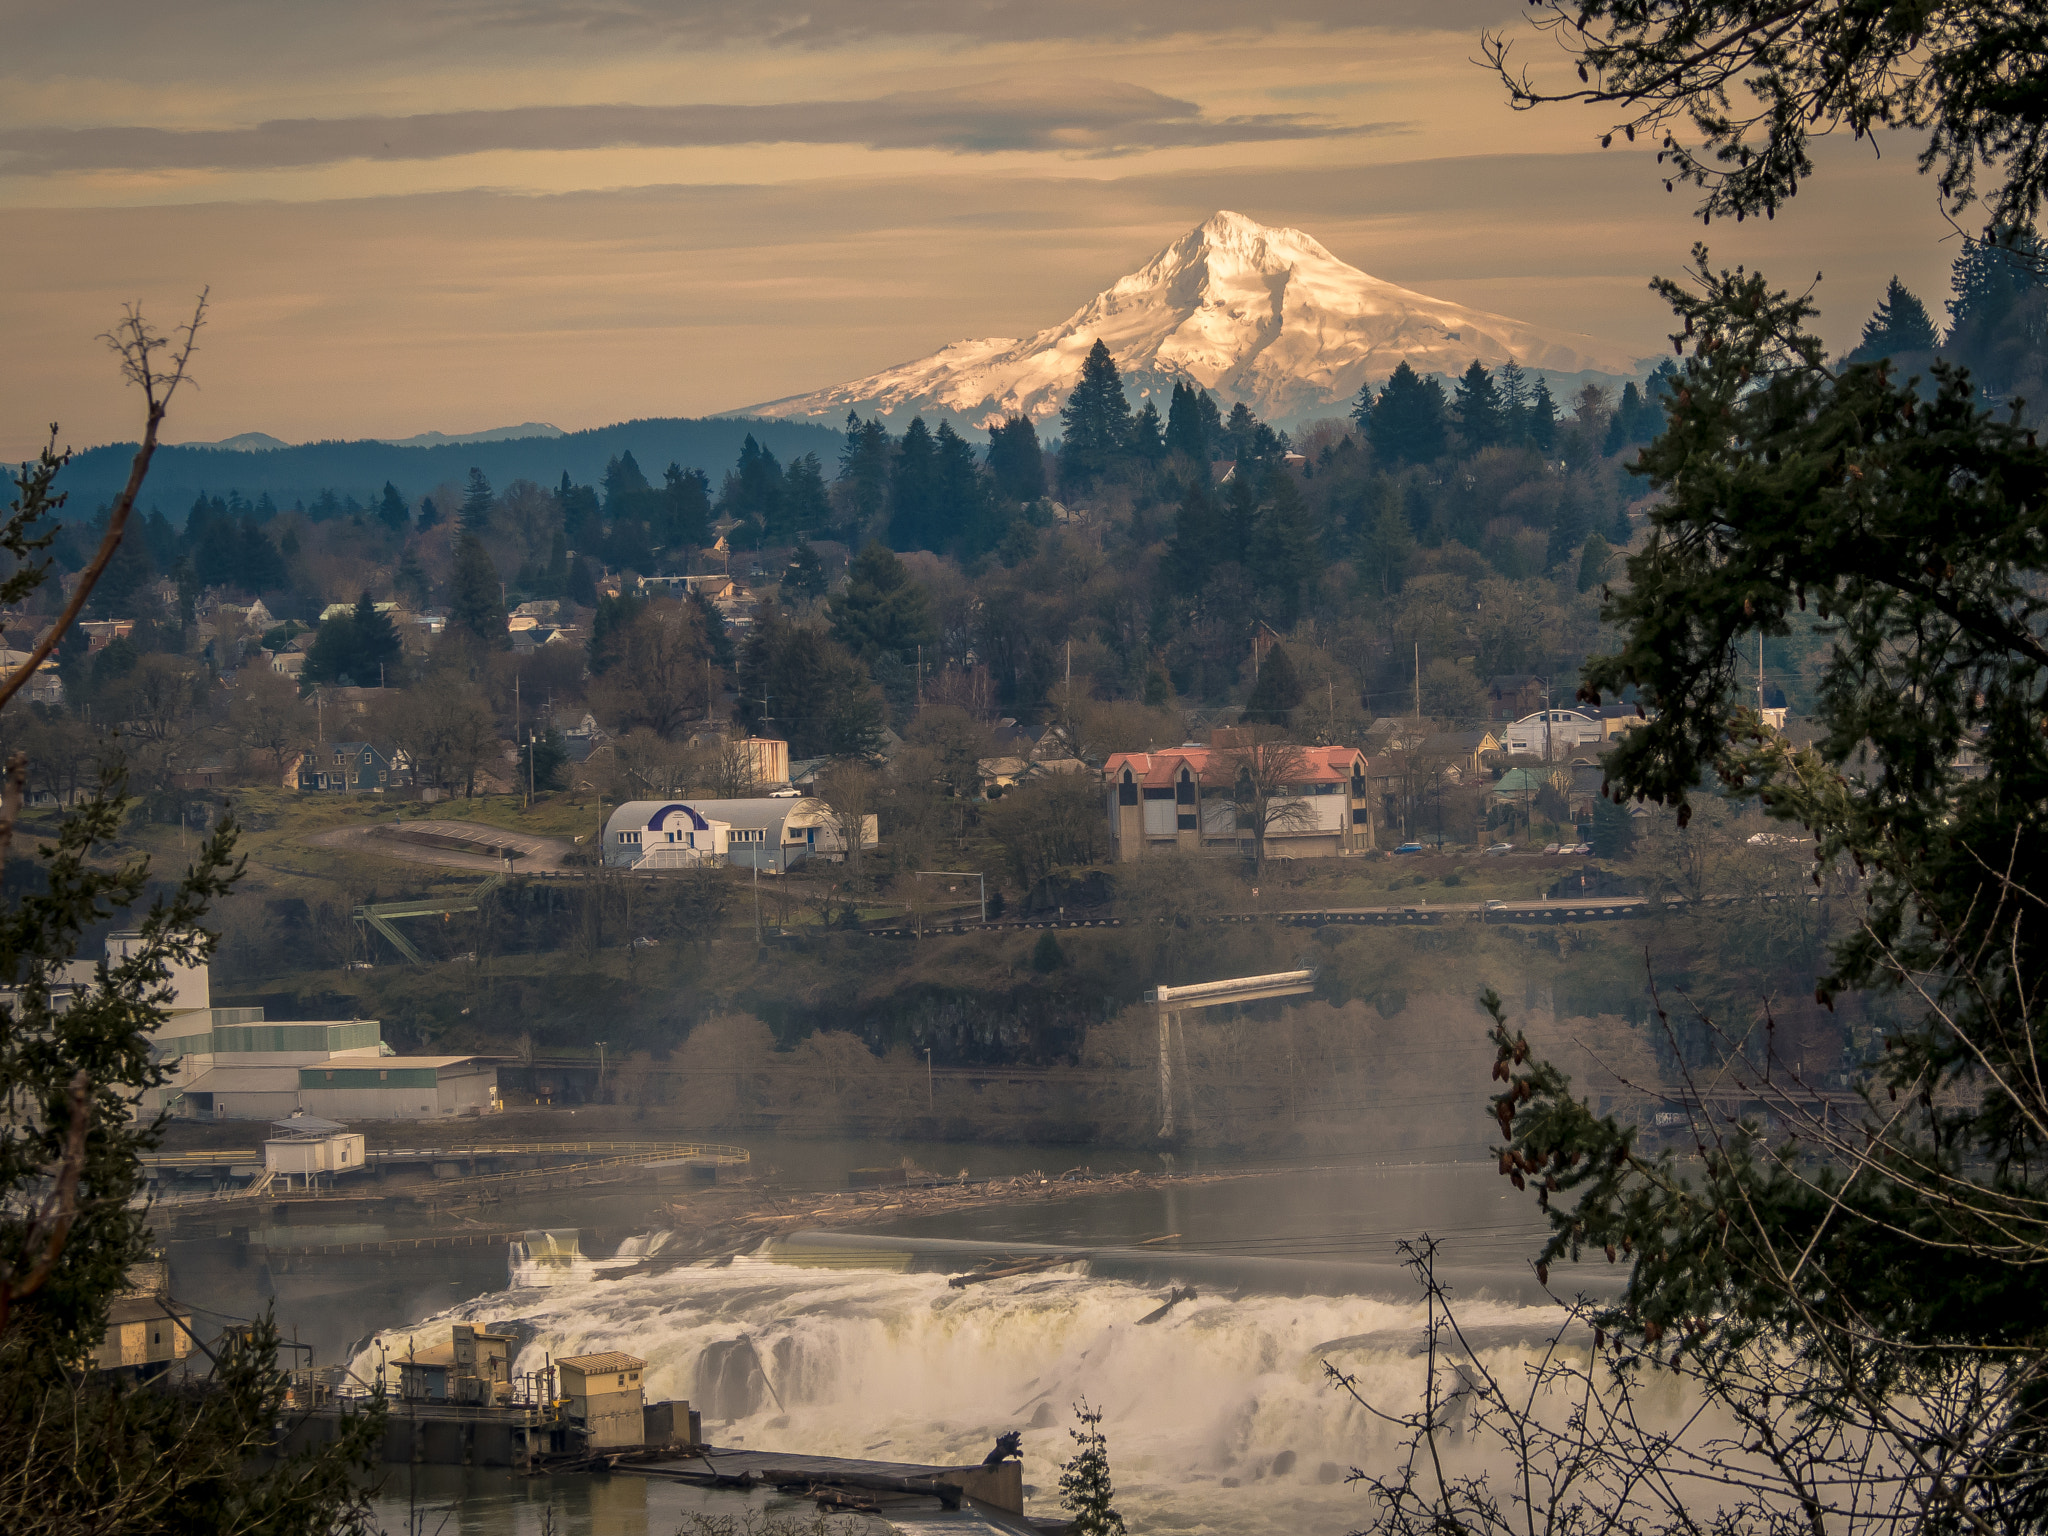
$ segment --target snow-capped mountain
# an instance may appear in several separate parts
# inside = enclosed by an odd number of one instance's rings
[[[1351,267],[1301,230],[1268,227],[1237,213],[1222,210],[1061,322],[1030,337],[957,341],[931,355],[837,387],[769,402],[730,414],[838,421],[851,409],[904,423],[913,413],[979,427],[1008,415],[1053,416],[1078,380],[1084,357],[1098,337],[1110,349],[1134,401],[1156,394],[1162,412],[1175,381],[1189,381],[1215,392],[1224,409],[1241,399],[1265,420],[1285,422],[1347,409],[1363,381],[1382,382],[1404,358],[1420,373],[1458,374],[1476,358],[1492,368],[1511,359],[1554,378],[1583,375],[1632,376],[1641,370],[1623,350],[1591,338],[1475,310],[1397,286]]]

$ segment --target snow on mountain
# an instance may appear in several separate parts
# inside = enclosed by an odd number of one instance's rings
[[[958,341],[930,355],[837,387],[772,401],[729,414],[838,421],[851,409],[903,422],[916,413],[977,426],[1017,413],[1040,421],[1055,414],[1077,381],[1085,355],[1099,337],[1111,351],[1132,397],[1158,396],[1162,415],[1174,382],[1188,380],[1215,393],[1224,408],[1241,399],[1265,420],[1285,422],[1347,409],[1363,381],[1382,382],[1403,358],[1424,373],[1460,374],[1475,358],[1493,368],[1511,359],[1551,377],[1636,375],[1641,370],[1623,350],[1584,336],[1474,310],[1397,286],[1351,267],[1301,230],[1268,227],[1237,213],[1222,210],[1058,324],[1029,337]]]

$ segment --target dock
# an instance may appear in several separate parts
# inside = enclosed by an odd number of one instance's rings
[[[898,1463],[773,1451],[703,1446],[684,1454],[614,1463],[613,1472],[668,1479],[706,1487],[744,1490],[763,1487],[817,1500],[823,1509],[859,1513],[884,1513],[913,1508],[956,1510],[969,1506],[984,1514],[995,1512],[1021,1523],[1024,1500],[1021,1461],[1007,1460],[990,1465],[952,1466]]]

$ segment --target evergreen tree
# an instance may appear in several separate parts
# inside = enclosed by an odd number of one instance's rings
[[[1371,587],[1376,587],[1382,596],[1388,596],[1401,589],[1414,554],[1415,538],[1401,504],[1402,499],[1398,488],[1389,483],[1380,497],[1380,506],[1371,523],[1361,531],[1357,560],[1361,578]]]
[[[988,550],[997,540],[988,485],[973,447],[952,430],[950,423],[942,421],[935,437],[936,510],[933,547],[943,547],[970,557]]]
[[[440,523],[441,519],[440,511],[431,497],[423,497],[416,524],[418,531],[424,532]]]
[[[938,450],[921,417],[912,420],[894,454],[889,486],[889,530],[891,547],[900,550],[937,548],[941,513]]]
[[[1568,482],[1559,497],[1553,516],[1546,548],[1545,563],[1547,570],[1555,570],[1576,557],[1592,529],[1591,513],[1575,486]]]
[[[1376,400],[1371,417],[1371,443],[1381,462],[1388,465],[1425,464],[1442,457],[1447,448],[1445,399],[1439,381],[1420,377],[1404,359],[1397,367]]]
[[[1492,375],[1476,358],[1460,379],[1455,390],[1453,408],[1461,439],[1467,452],[1475,452],[1498,445],[1505,440],[1505,427],[1501,400]]]
[[[1076,1415],[1081,1427],[1068,1430],[1076,1445],[1075,1455],[1067,1462],[1060,1479],[1061,1504],[1074,1517],[1069,1525],[1069,1536],[1126,1536],[1126,1523],[1114,1507],[1115,1493],[1108,1460],[1106,1436],[1101,1432],[1102,1410],[1089,1408],[1085,1401],[1076,1405]]]
[[[241,549],[241,579],[245,590],[254,593],[284,588],[289,585],[289,576],[280,552],[252,516],[241,519],[239,530]]]
[[[1593,855],[1603,859],[1617,859],[1627,857],[1633,848],[1635,830],[1634,819],[1626,808],[1602,796],[1593,802],[1591,841]]]
[[[1046,495],[1043,451],[1033,424],[1026,416],[1015,416],[991,427],[987,461],[998,495],[1010,502],[1029,503]]]
[[[1952,279],[1954,296],[1949,305],[1950,325],[1944,355],[1967,369],[1985,395],[1998,399],[2021,389],[2032,398],[2042,395],[2041,375],[2048,372],[2048,285],[2041,278],[2048,265],[2042,242],[2025,237],[2011,237],[2011,246],[1973,242],[1955,264]]]
[[[596,587],[596,576],[590,561],[578,554],[570,561],[568,596],[570,601],[580,607],[595,608],[600,600]]]
[[[844,446],[840,457],[838,481],[847,487],[853,519],[861,530],[871,530],[887,509],[892,462],[891,443],[886,429],[877,418],[863,422],[856,413],[849,412]]]
[[[1257,678],[1241,716],[1241,723],[1248,725],[1268,725],[1283,728],[1291,727],[1293,710],[1302,702],[1304,691],[1297,672],[1285,648],[1277,644],[1268,649],[1259,666]]]
[[[487,527],[494,494],[489,481],[480,468],[472,467],[469,472],[464,496],[459,515],[459,527],[465,532],[479,534]]]
[[[594,552],[602,546],[604,534],[603,516],[596,490],[592,487],[572,485],[565,471],[556,494],[561,509],[562,525],[570,550],[586,553]]]
[[[1496,385],[1500,401],[1503,441],[1512,445],[1519,445],[1527,441],[1529,434],[1529,413],[1531,405],[1531,392],[1526,373],[1517,360],[1511,357],[1496,374]]]
[[[1540,452],[1549,453],[1555,449],[1557,430],[1557,415],[1555,403],[1546,380],[1539,375],[1533,393],[1527,420],[1527,434],[1531,442]]]
[[[409,509],[405,500],[393,483],[386,481],[376,512],[378,520],[390,531],[396,533],[404,531],[411,521]]]
[[[1261,423],[1243,401],[1237,401],[1233,406],[1224,424],[1219,445],[1223,455],[1239,465],[1240,471],[1258,458],[1258,433]]]
[[[835,638],[853,655],[871,665],[886,655],[909,662],[920,647],[934,644],[938,634],[928,595],[892,550],[876,542],[865,547],[849,566],[846,584],[828,600],[831,629]]]
[[[158,572],[145,540],[124,538],[117,546],[88,600],[86,611],[97,619],[131,619],[137,617],[147,597],[147,589],[156,580]],[[101,533],[96,529],[93,536],[96,542]]]
[[[353,611],[351,624],[359,682],[365,687],[396,680],[398,667],[402,654],[402,645],[389,614],[378,610],[369,592],[364,590]]]
[[[1362,440],[1369,442],[1371,438],[1371,421],[1374,397],[1371,382],[1362,382],[1349,414]]]
[[[1130,450],[1134,457],[1148,463],[1156,462],[1166,456],[1160,417],[1155,404],[1148,399],[1132,420]]]
[[[1236,556],[1234,541],[1225,520],[1225,514],[1210,489],[1207,469],[1204,465],[1200,473],[1187,481],[1169,538],[1162,573],[1170,589],[1189,596],[1202,591],[1216,565]]]
[[[1131,432],[1131,410],[1116,366],[1106,346],[1098,338],[1085,358],[1080,379],[1061,412],[1064,429],[1060,455],[1060,475],[1063,488],[1081,491],[1110,469],[1129,446]]]
[[[1884,298],[1863,328],[1858,346],[1848,355],[1847,362],[1865,362],[1930,353],[1940,345],[1940,338],[1923,303],[1894,275],[1889,281]]]
[[[1294,473],[1274,459],[1262,480],[1257,511],[1247,545],[1248,566],[1274,621],[1282,630],[1291,630],[1299,616],[1303,588],[1320,566],[1316,528]]]
[[[751,525],[749,533],[741,536],[751,541],[766,534],[784,531],[781,504],[784,477],[780,462],[749,433],[745,436],[735,469],[726,473],[718,505],[726,516]]]
[[[567,787],[568,754],[561,732],[551,725],[536,737],[530,730],[526,740],[519,745],[518,775],[521,786],[530,785],[536,793],[562,790]]]
[[[451,576],[450,625],[467,631],[492,648],[509,647],[503,593],[498,573],[476,532],[465,525],[457,539]]]
[[[728,672],[733,670],[736,659],[733,645],[724,617],[710,600],[701,592],[693,589],[688,594],[688,602],[697,616],[699,633],[714,665]]]
[[[795,603],[812,601],[824,595],[829,586],[821,558],[807,540],[800,536],[792,552],[780,583],[785,600]]]
[[[604,490],[604,510],[607,516],[616,517],[624,513],[629,499],[649,490],[650,485],[629,449],[609,458],[602,479]]]
[[[664,473],[663,501],[654,533],[665,549],[672,552],[687,547],[701,547],[710,541],[711,506],[708,489],[708,477],[702,469],[684,469],[673,461]],[[817,493],[824,495],[821,483]]]
[[[1621,398],[1611,418],[1603,449],[1605,455],[1611,456],[1620,452],[1630,443],[1645,440],[1636,435],[1643,414],[1644,404],[1641,393],[1633,380],[1625,384]]]
[[[407,544],[394,577],[394,586],[399,594],[410,602],[414,612],[423,611],[429,602],[431,587],[427,574],[418,557],[417,551],[412,543]]]
[[[766,606],[748,634],[741,670],[747,682],[739,702],[739,718],[751,730],[769,729],[789,742],[792,755],[864,759],[874,756],[884,718],[883,705],[866,668],[839,643],[814,628],[791,623],[772,606]]]
[[[1205,394],[1192,384],[1176,382],[1170,400],[1164,442],[1167,453],[1181,455],[1193,463],[1207,467],[1212,457],[1212,441],[1202,408]]]
[[[1223,418],[1214,396],[1206,390],[1198,390],[1190,384],[1190,394],[1194,401],[1207,456],[1212,460],[1216,457],[1223,434]]]
[[[1067,961],[1063,948],[1059,943],[1055,932],[1049,929],[1042,933],[1034,948],[1031,961],[1032,970],[1039,974],[1048,974],[1064,967]]]
[[[600,595],[595,605],[588,651],[588,664],[592,675],[603,675],[617,665],[624,655],[628,632],[646,606],[644,599],[629,593],[616,596]]]
[[[771,530],[777,537],[815,533],[825,530],[831,523],[831,506],[819,461],[814,453],[806,453],[791,460],[784,472],[779,505],[780,518]]]
[[[1582,551],[1575,589],[1583,594],[1605,580],[1613,560],[1613,550],[1607,539],[1596,531],[1587,536]]]

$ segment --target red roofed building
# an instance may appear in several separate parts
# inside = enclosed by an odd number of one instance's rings
[[[1239,835],[1233,793],[1239,762],[1227,748],[1187,744],[1160,752],[1112,754],[1103,768],[1110,828],[1118,861],[1128,861],[1167,851],[1251,854],[1251,836]],[[1309,813],[1305,826],[1275,826],[1267,835],[1268,857],[1320,857],[1371,849],[1375,844],[1369,806],[1366,756],[1352,747],[1303,747],[1304,771],[1295,791]]]

